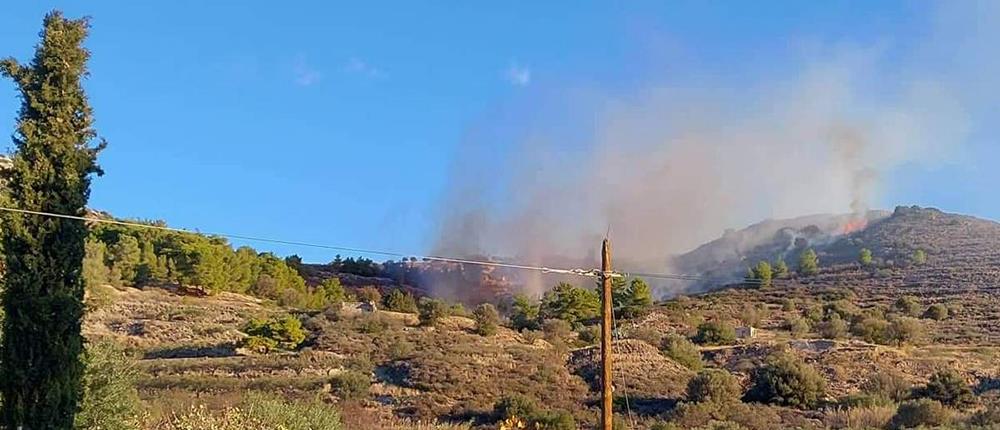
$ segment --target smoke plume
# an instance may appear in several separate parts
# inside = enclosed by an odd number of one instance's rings
[[[767,218],[783,218],[815,213],[860,213],[878,203],[881,181],[896,168],[913,163],[931,164],[954,157],[969,134],[975,117],[963,98],[968,94],[962,83],[941,77],[956,75],[924,65],[933,54],[919,51],[900,61],[900,53],[882,44],[873,47],[821,48],[771,75],[740,83],[671,81],[669,74],[634,91],[618,93],[590,85],[551,88],[499,108],[470,129],[458,152],[443,210],[434,252],[451,255],[493,255],[528,263],[552,265],[558,262],[595,263],[600,240],[610,229],[615,258],[634,269],[664,272],[669,257],[720,236],[726,228],[739,227]],[[945,23],[945,30],[956,32],[953,24]]]

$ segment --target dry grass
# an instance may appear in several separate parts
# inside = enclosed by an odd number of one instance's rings
[[[870,406],[868,407],[857,407],[838,409],[826,413],[824,420],[825,425],[833,429],[873,429],[886,428],[896,411],[896,406]]]

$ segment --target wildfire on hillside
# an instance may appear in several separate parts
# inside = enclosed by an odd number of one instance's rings
[[[845,224],[841,227],[840,234],[845,235],[850,234],[864,229],[868,225],[868,220],[863,217],[858,217],[850,220]]]

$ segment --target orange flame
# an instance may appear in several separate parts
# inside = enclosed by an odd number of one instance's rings
[[[867,220],[862,218],[850,220],[841,228],[841,234],[845,235],[862,230],[867,226]]]

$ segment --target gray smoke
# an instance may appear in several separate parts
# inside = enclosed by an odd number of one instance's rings
[[[494,255],[527,263],[551,265],[553,261],[592,263],[602,237],[610,230],[616,259],[635,269],[666,271],[668,258],[719,236],[726,228],[739,227],[767,218],[789,218],[805,214],[861,212],[877,204],[882,180],[897,167],[913,163],[928,165],[951,159],[967,139],[976,116],[966,101],[966,83],[945,78],[959,73],[943,73],[923,62],[933,54],[917,52],[908,60],[887,62],[891,48],[877,47],[821,49],[781,73],[736,87],[729,83],[710,83],[697,87],[665,77],[636,91],[618,94],[590,86],[548,89],[533,97],[501,108],[470,130],[459,151],[443,210],[435,252],[450,255]],[[959,31],[950,20],[935,31],[943,35]],[[532,289],[547,286],[540,279]],[[972,70],[960,70],[967,80]]]

